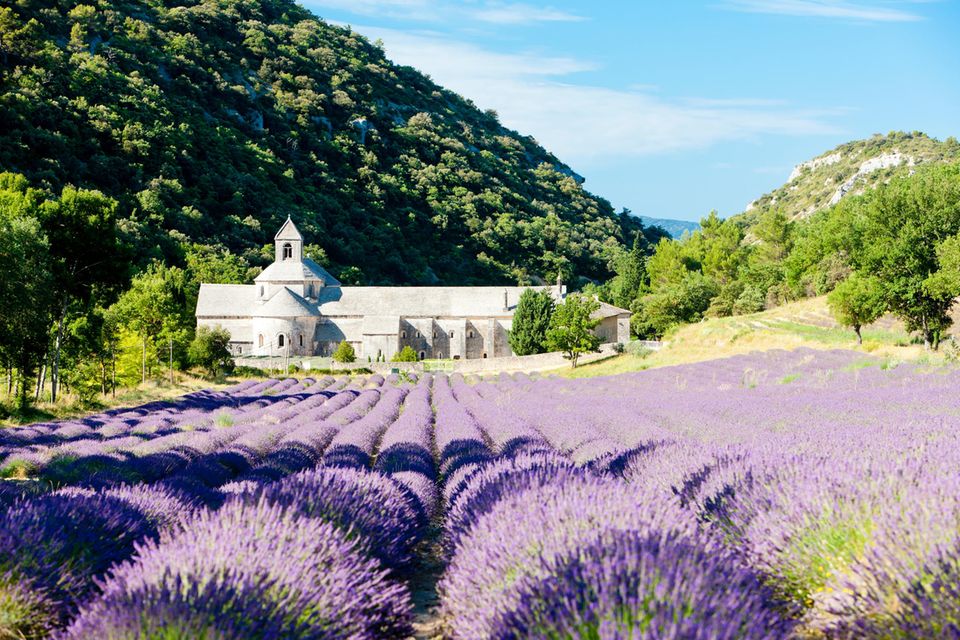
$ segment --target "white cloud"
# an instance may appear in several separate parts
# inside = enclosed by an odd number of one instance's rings
[[[836,18],[860,21],[881,22],[905,22],[923,20],[922,16],[904,10],[873,4],[840,0],[727,0],[722,6],[733,10],[752,13],[760,13],[806,17]]]
[[[500,53],[431,33],[417,33],[372,27],[358,27],[359,32],[384,41],[388,57],[401,64],[413,66],[430,75],[436,82],[469,98],[483,108],[494,108],[506,126],[533,137],[563,160],[573,165],[614,157],[639,157],[687,149],[703,148],[724,141],[749,139],[767,135],[801,136],[839,133],[827,120],[834,112],[797,109],[776,100],[669,99],[644,90],[608,88],[570,83],[569,74],[592,70],[596,66],[572,58],[543,56],[531,53]]]
[[[444,22],[449,23],[471,21],[499,25],[523,25],[547,22],[570,22],[586,20],[581,16],[547,6],[540,6],[523,3],[511,3],[494,0],[463,3],[456,0],[303,0],[303,4],[309,8],[321,11],[325,9],[343,11],[362,16],[372,16],[423,22]]]
[[[478,9],[471,11],[470,15],[479,21],[497,24],[527,24],[539,22],[574,22],[586,20],[581,16],[549,7],[539,7],[526,4],[513,4],[489,3]]]

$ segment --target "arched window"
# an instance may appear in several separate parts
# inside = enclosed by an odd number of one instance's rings
[[[285,243],[282,247],[282,256],[284,260],[292,258],[292,243]]]
[[[416,337],[419,338],[421,338],[421,332],[419,331],[416,332]]]
[[[482,356],[482,358],[486,359],[488,357],[487,353],[483,353]]]
[[[472,338],[474,337],[474,333],[473,330],[469,330],[468,333],[468,338]]]
[[[407,332],[404,330],[405,331],[401,331],[401,338],[406,339],[407,337]]]
[[[302,347],[303,345],[303,336],[301,333],[299,336],[299,346]]]
[[[262,334],[261,333],[258,337],[258,346],[262,348],[264,345],[264,338]]]
[[[437,354],[437,358],[439,359],[443,359],[443,354],[442,352],[438,352]]]
[[[421,350],[419,353],[419,360],[424,360],[425,358],[425,351]]]
[[[277,339],[277,343],[278,347],[283,348],[285,344],[285,337],[283,334],[279,334]]]
[[[450,338],[454,338],[454,330],[450,330],[449,335]]]

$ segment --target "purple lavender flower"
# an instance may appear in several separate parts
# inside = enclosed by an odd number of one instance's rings
[[[102,588],[103,596],[87,605],[63,637],[67,640],[138,637],[183,637],[184,632],[207,634],[190,637],[320,639],[335,638],[382,639],[407,637],[410,633],[410,604],[407,589],[389,579],[386,571],[358,548],[357,542],[331,523],[297,514],[281,505],[260,500],[230,503],[217,512],[203,511],[183,529],[163,535],[159,542],[142,545],[135,560],[116,567]]]

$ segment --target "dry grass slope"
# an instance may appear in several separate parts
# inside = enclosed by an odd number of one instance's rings
[[[905,330],[902,323],[889,316],[863,329],[864,345],[858,346],[852,331],[841,327],[832,319],[824,296],[800,301],[755,314],[722,318],[707,319],[699,323],[681,327],[667,337],[663,349],[644,357],[627,354],[572,370],[568,368],[551,372],[566,377],[589,377],[611,375],[670,365],[698,362],[752,352],[803,347],[819,349],[851,349],[861,351],[865,354],[897,361],[926,359],[934,363],[942,361],[944,355],[927,353]],[[954,312],[955,327],[960,326],[960,308]]]

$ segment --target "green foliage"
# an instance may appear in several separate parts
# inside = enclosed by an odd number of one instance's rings
[[[929,276],[924,283],[925,290],[931,295],[942,297],[955,297],[960,296],[960,234],[948,238],[936,246],[936,253],[938,265],[938,270]]]
[[[886,292],[889,310],[905,321],[908,331],[919,331],[928,347],[936,349],[943,331],[950,325],[949,310],[956,294],[950,283],[955,280],[953,272],[939,277],[941,257],[945,259],[948,273],[952,258],[953,242],[945,240],[960,233],[960,165],[921,168],[915,175],[898,179],[862,198],[858,203],[865,221],[863,247],[854,257],[856,270],[875,275],[881,282]]]
[[[632,330],[639,335],[659,338],[676,325],[700,320],[709,307],[711,300],[717,295],[719,288],[715,282],[698,272],[687,272],[680,282],[659,287],[655,292],[638,300],[632,310],[634,314],[631,319]]]
[[[886,301],[882,283],[877,278],[854,273],[849,278],[838,285],[829,295],[828,302],[836,320],[842,325],[852,327],[856,334],[858,343],[862,344],[861,327],[875,322],[886,310]]]
[[[511,330],[508,337],[511,348],[516,355],[527,355],[547,352],[547,334],[555,306],[554,300],[549,291],[528,289],[521,294],[513,317]]]
[[[350,29],[325,23],[291,1],[201,0],[187,3],[102,1],[89,5],[55,1],[7,3],[0,12],[0,118],[0,164],[55,193],[70,185],[98,191],[117,203],[114,215],[140,269],[155,260],[182,266],[194,243],[215,248],[234,280],[236,262],[263,267],[260,251],[289,213],[307,237],[320,244],[309,251],[347,284],[480,284],[551,281],[559,274],[603,280],[611,275],[610,250],[632,240],[641,223],[630,216],[618,216],[608,202],[585,192],[577,175],[533,140],[503,127],[496,118],[409,67],[391,64],[381,48]]]
[[[172,343],[174,360],[179,365],[187,364],[186,347],[192,338],[194,321],[191,309],[187,303],[188,278],[184,270],[174,267],[167,267],[159,263],[152,263],[147,270],[134,278],[129,289],[110,307],[108,314],[120,329],[121,333],[134,334],[140,337],[140,350],[145,352],[146,365],[141,368],[142,379],[149,377],[156,371],[153,365],[168,360],[165,356]],[[129,335],[120,344],[130,345]]]
[[[576,368],[579,357],[584,353],[597,351],[600,343],[600,338],[593,334],[593,330],[598,326],[600,320],[591,318],[592,314],[600,308],[599,301],[579,294],[569,294],[563,302],[555,307],[546,336],[547,345],[550,350],[563,352],[565,358],[570,360],[572,367]]]
[[[0,173],[0,301],[0,358],[5,367],[16,371],[18,391],[17,404],[21,411],[28,405],[27,391],[39,358],[45,353],[53,300],[50,291],[53,284],[53,274],[50,269],[49,242],[38,219],[40,211],[40,197],[21,177]]]
[[[232,368],[233,360],[229,350],[230,332],[221,327],[212,327],[202,326],[197,329],[196,334],[188,348],[188,357],[191,364],[202,367],[211,375],[218,375]]]
[[[332,356],[333,362],[344,363],[351,363],[356,361],[356,355],[354,347],[350,343],[343,339],[338,345]]]
[[[411,346],[406,345],[397,353],[391,358],[391,362],[417,362],[418,358],[417,354]]]

